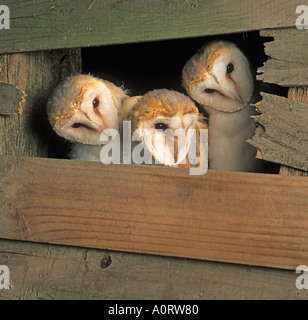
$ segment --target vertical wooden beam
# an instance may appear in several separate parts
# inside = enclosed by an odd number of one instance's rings
[[[288,93],[288,98],[297,101],[308,103],[308,88],[306,87],[290,87]],[[279,174],[282,175],[304,176],[308,176],[308,172],[306,171],[301,170],[293,168],[283,165],[281,165],[280,168]]]
[[[0,55],[0,155],[48,156],[50,150],[52,129],[49,125],[46,110],[46,102],[54,87],[63,79],[72,73],[81,72],[81,49],[67,49],[63,50],[41,51],[28,53],[6,54]],[[0,249],[0,253],[7,255],[9,257],[10,245],[14,245],[21,254],[27,254],[24,248],[24,242],[18,242],[6,241],[0,238],[0,248],[6,248],[4,251]],[[16,266],[14,260],[8,259],[7,264],[13,271]],[[38,245],[39,248],[44,249],[44,245]],[[27,264],[23,264],[22,267],[27,269]],[[0,299],[6,299],[5,295],[1,298]],[[25,285],[24,290],[28,290]],[[4,294],[4,290],[0,290]]]
[[[11,94],[12,98],[18,100],[7,102],[5,96],[0,97],[0,104],[6,104],[6,108],[0,109],[5,109],[5,113],[0,113],[0,154],[5,155],[48,156],[49,150],[49,137],[51,132],[46,113],[46,102],[54,87],[65,77],[72,73],[81,71],[81,49],[72,49],[70,50],[63,50],[41,51],[28,53],[6,54],[0,55],[0,87],[2,87],[2,92],[7,92],[8,88],[14,89],[21,94]],[[12,107],[12,112],[6,109],[19,104],[17,109]]]

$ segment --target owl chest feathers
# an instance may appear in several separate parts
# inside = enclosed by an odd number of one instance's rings
[[[78,160],[91,161],[100,161],[100,153],[102,146],[98,145],[90,145],[79,143],[73,143],[71,149],[69,156],[70,159]]]
[[[254,109],[249,105],[248,105],[239,111],[232,113],[226,113],[214,110],[210,111],[209,124],[209,135],[210,139],[209,154],[210,168],[215,170],[246,171],[251,171],[255,165],[255,149],[245,141],[253,136],[255,129],[254,121],[250,116],[254,114]]]

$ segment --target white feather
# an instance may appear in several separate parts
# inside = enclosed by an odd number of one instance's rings
[[[74,143],[72,146],[69,157],[72,159],[76,160],[95,161],[100,161],[100,154],[102,147],[103,146],[88,145],[80,143]]]

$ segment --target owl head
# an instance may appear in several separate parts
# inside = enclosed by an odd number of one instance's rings
[[[123,103],[128,97],[125,91],[110,82],[88,75],[78,74],[67,78],[57,87],[47,103],[47,111],[50,123],[57,134],[71,141],[92,145],[101,145],[100,136],[102,131],[109,128],[119,130],[119,117],[118,115]]]
[[[126,115],[127,120],[131,121],[132,130],[138,132],[140,140],[144,142],[146,147],[151,153],[154,158],[161,163],[167,165],[177,165],[185,159],[191,142],[192,137],[189,129],[197,129],[199,124],[204,121],[193,101],[184,94],[174,91],[163,89],[150,91],[143,96],[128,100],[129,104],[129,108],[123,107],[123,111]]]
[[[245,107],[251,99],[254,89],[254,80],[248,60],[240,49],[233,43],[226,41],[212,41],[201,48],[184,66],[182,73],[182,83],[190,97],[199,103],[209,112],[213,109],[224,112],[235,112]]]

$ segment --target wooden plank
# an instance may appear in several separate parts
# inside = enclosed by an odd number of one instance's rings
[[[0,116],[0,154],[11,155],[21,155],[48,156],[50,149],[49,142],[53,133],[48,120],[46,110],[46,103],[54,87],[65,77],[81,69],[81,49],[70,49],[66,50],[43,51],[37,52],[0,55],[0,91],[4,93],[4,98],[0,103],[5,106],[5,113],[11,116]]]
[[[288,98],[292,99],[292,100],[304,102],[308,104],[308,88],[302,87],[293,87],[288,89]],[[289,175],[304,176],[308,176],[308,171],[305,171],[292,168],[288,166],[281,165],[280,168],[279,174],[284,175]]]
[[[265,93],[261,93],[262,101],[256,106],[261,113],[261,115],[255,119],[258,125],[254,137],[249,142],[260,150],[262,159],[285,165],[302,170],[308,171],[308,131],[307,127],[308,119],[308,104],[301,102]]]
[[[191,300],[216,299],[282,299],[286,300],[295,299],[308,299],[308,290],[298,290],[295,285],[295,281],[298,275],[294,271],[272,269],[260,267],[244,266],[211,262],[126,253],[71,247],[1,240],[0,245],[0,263],[9,266],[11,288],[7,290],[0,290],[0,300],[8,300],[51,299],[56,300],[67,299],[117,299],[166,300],[187,299]],[[102,317],[105,315],[103,310]]]
[[[279,174],[281,175],[298,176],[308,176],[308,171],[301,170],[290,167],[289,166],[281,165],[279,170]]]
[[[294,26],[297,16],[295,12],[296,7],[302,4],[302,0],[261,0],[257,2],[253,0],[234,0],[230,6],[230,1],[226,0],[213,1],[197,0],[180,1],[176,0],[132,0],[128,1],[108,0],[101,1],[89,0],[62,0],[52,1],[48,0],[20,1],[9,0],[5,3],[10,9],[10,29],[0,32],[1,53],[94,46],[113,44],[199,36],[260,30],[267,28],[280,28]]]
[[[0,97],[1,101],[0,106],[0,116],[15,115],[19,115],[22,111],[22,106],[25,101],[25,93],[21,90],[14,86],[6,83],[0,82]]]
[[[265,52],[269,59],[265,62],[264,66],[258,69],[258,74],[257,79],[265,82],[278,84],[282,86],[308,86],[308,38],[305,31],[294,28],[290,29],[267,30],[259,32],[262,37],[274,37],[274,41],[266,42],[265,45]]]
[[[208,171],[204,176],[189,176],[187,169],[171,168],[157,166],[113,165],[78,161],[2,156],[0,163],[0,238],[69,245],[190,258],[293,269],[308,262],[308,196],[308,180],[304,177],[287,177],[271,175]]]

